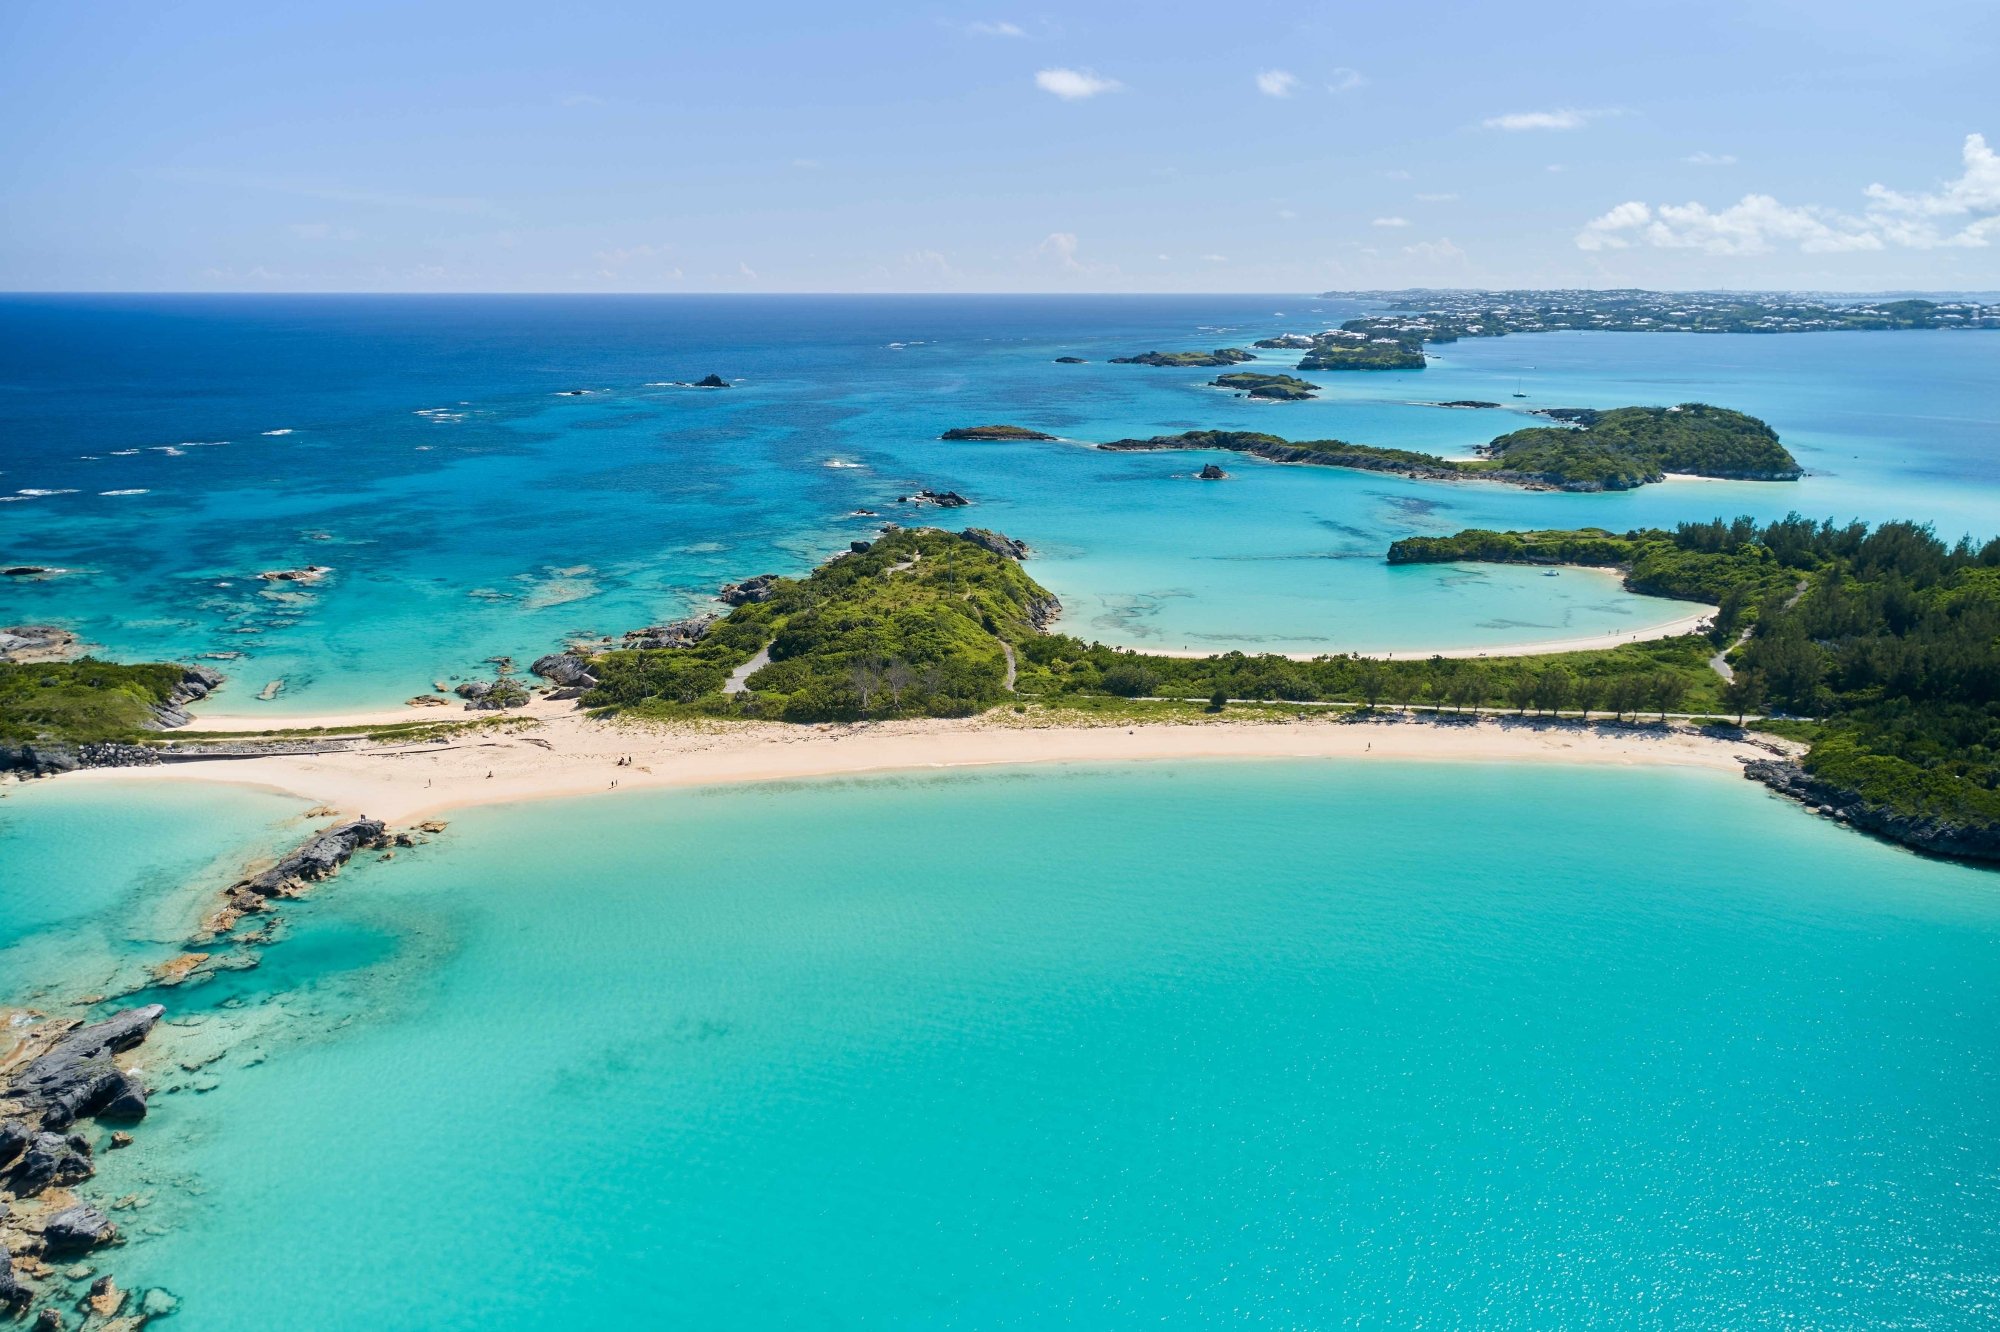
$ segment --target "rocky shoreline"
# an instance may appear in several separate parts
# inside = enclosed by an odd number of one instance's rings
[[[65,1310],[76,1309],[89,1332],[136,1332],[149,1321],[175,1312],[179,1300],[166,1290],[126,1291],[95,1265],[95,1255],[118,1246],[122,1238],[109,1213],[134,1204],[130,1198],[100,1206],[75,1191],[97,1173],[97,1153],[133,1145],[131,1129],[146,1117],[152,1088],[139,1061],[125,1057],[143,1045],[168,1011],[158,1002],[124,1008],[101,1020],[17,1016],[13,1049],[0,1052],[0,1318],[30,1316],[35,1332],[53,1332],[73,1326]],[[361,818],[323,828],[269,867],[232,883],[182,953],[157,965],[140,989],[157,990],[193,983],[217,972],[256,966],[250,947],[271,942],[270,925],[248,934],[235,931],[245,916],[269,912],[276,901],[298,897],[337,872],[359,851],[417,846],[446,825],[433,822],[393,835],[380,820]],[[224,938],[235,947],[226,954],[214,950]]]
[[[1835,821],[1927,855],[1992,865],[2000,862],[2000,830],[1967,826],[1936,817],[1910,816],[1867,801],[1857,791],[1820,780],[1792,760],[1757,760],[1744,765],[1744,777],[1758,782],[1816,812]]]

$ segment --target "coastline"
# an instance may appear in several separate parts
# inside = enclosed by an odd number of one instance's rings
[[[1289,759],[1662,764],[1739,772],[1744,762],[1772,757],[1772,745],[1669,727],[1485,718],[1439,723],[1401,713],[1359,723],[1346,714],[1309,713],[1297,721],[1057,722],[1000,712],[976,718],[807,726],[760,723],[689,724],[591,718],[573,713],[539,719],[534,726],[470,737],[462,742],[422,743],[316,754],[183,761],[163,766],[88,769],[65,777],[69,782],[209,782],[262,788],[304,798],[342,815],[410,825],[463,807],[587,795],[614,796],[649,789],[1018,765],[1219,759]]]

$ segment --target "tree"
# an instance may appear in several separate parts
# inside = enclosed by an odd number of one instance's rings
[[[1525,670],[1510,678],[1506,688],[1507,698],[1516,708],[1518,713],[1524,715],[1529,707],[1535,702],[1536,692],[1536,681],[1534,676]]]
[[[1355,690],[1371,711],[1383,695],[1385,686],[1385,675],[1381,663],[1372,659],[1364,659],[1357,667],[1355,673]]]
[[[1223,711],[1227,705],[1229,698],[1225,690],[1218,688],[1211,695],[1208,706],[1208,712],[1219,713]]]
[[[1595,679],[1587,676],[1576,679],[1572,685],[1572,698],[1574,703],[1581,711],[1582,719],[1587,722],[1593,707],[1597,704],[1602,692],[1601,683]]]
[[[1722,694],[1725,707],[1736,715],[1738,726],[1742,725],[1748,713],[1762,709],[1765,699],[1765,691],[1762,678],[1748,671],[1740,671],[1725,685]]]
[[[1550,713],[1558,713],[1567,705],[1574,690],[1574,682],[1568,671],[1561,667],[1550,667],[1542,671],[1535,677],[1534,702],[1538,709]]]
[[[1659,712],[1660,718],[1663,722],[1669,712],[1678,709],[1689,689],[1687,679],[1677,674],[1663,671],[1655,673],[1648,682],[1648,688],[1652,702]]]

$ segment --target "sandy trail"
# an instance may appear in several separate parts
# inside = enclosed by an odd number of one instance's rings
[[[752,723],[701,726],[594,720],[568,711],[530,726],[433,742],[339,753],[193,761],[153,767],[90,769],[63,778],[75,782],[215,782],[280,791],[351,814],[407,823],[472,805],[594,794],[612,797],[651,788],[1037,763],[1299,758],[1352,762],[1394,760],[1663,764],[1735,771],[1746,757],[1769,757],[1769,750],[1743,742],[1654,727],[1549,725],[1490,719],[1453,725],[1410,720],[1357,723],[1319,714],[1295,721],[1157,723],[1132,726],[1039,723],[1000,712],[984,718],[819,726]]]

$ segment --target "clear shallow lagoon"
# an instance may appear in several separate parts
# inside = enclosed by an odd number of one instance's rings
[[[1999,897],[1991,875],[1918,859],[1813,819],[1729,776],[1607,768],[1210,763],[732,788],[468,811],[439,842],[387,864],[364,860],[304,905],[263,967],[177,996],[181,1017],[263,1033],[215,1068],[216,1089],[161,1097],[139,1148],[107,1158],[103,1190],[152,1194],[116,1264],[123,1281],[177,1290],[190,1326],[351,1328],[1277,1326],[1985,1327],[2000,1296]]]
[[[1380,556],[1394,538],[1481,526],[1630,525],[1736,513],[1932,518],[1945,533],[2000,531],[2000,336],[1911,333],[1808,336],[1542,335],[1448,345],[1427,371],[1323,376],[1322,402],[1260,405],[1201,385],[1212,374],[1104,364],[1105,357],[1156,347],[1213,346],[1336,323],[1359,307],[1301,298],[73,298],[0,298],[0,495],[0,561],[73,567],[73,576],[0,587],[0,622],[68,622],[110,653],[138,658],[238,651],[222,706],[284,713],[391,704],[497,654],[536,654],[576,632],[616,632],[689,611],[723,581],[770,569],[797,573],[883,520],[918,521],[889,501],[917,486],[960,488],[979,504],[945,519],[998,527],[1037,547],[1033,572],[1066,600],[1070,632],[1136,646],[1334,650],[1499,645],[1641,627],[1678,617],[1683,606],[1628,595],[1600,576],[1486,568],[1387,569]],[[1225,486],[1191,482],[1199,455],[1111,456],[1068,445],[940,444],[944,427],[1008,420],[1087,440],[1216,425],[1463,453],[1520,418],[1416,404],[1465,396],[1507,402],[1519,382],[1530,405],[1614,405],[1702,398],[1767,416],[1814,474],[1799,485],[1667,484],[1626,495],[1574,497],[1235,462]],[[338,571],[314,589],[271,589],[255,573],[314,561]],[[658,387],[713,371],[743,382],[725,393]],[[271,679],[287,682],[275,703],[252,698]]]

